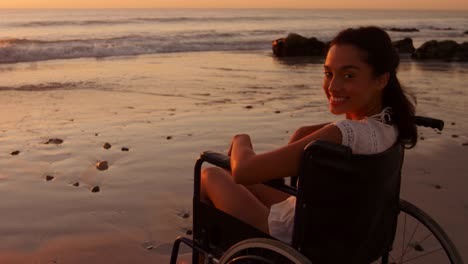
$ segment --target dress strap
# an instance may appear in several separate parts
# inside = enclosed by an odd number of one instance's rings
[[[385,124],[390,124],[392,120],[391,121],[392,109],[391,107],[386,107],[379,113],[368,117],[371,118],[372,118]]]

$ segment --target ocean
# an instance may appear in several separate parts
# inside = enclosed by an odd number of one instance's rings
[[[162,53],[208,51],[264,50],[271,49],[271,41],[283,37],[292,32],[309,37],[315,37],[323,41],[330,40],[340,29],[364,25],[374,25],[386,28],[417,28],[419,32],[404,33],[400,32],[390,32],[392,39],[396,40],[406,37],[412,37],[416,47],[429,40],[440,40],[451,39],[460,43],[468,40],[468,35],[463,33],[468,29],[468,11],[394,11],[372,10],[309,10],[205,9],[198,10],[164,9],[133,9],[59,10],[5,10],[0,10],[0,63],[10,63],[56,59],[69,59],[87,57],[127,56],[136,55]]]
[[[343,28],[364,25],[375,25],[386,28],[418,28],[418,32],[389,32],[393,40],[411,37],[416,48],[429,40],[454,40],[459,43],[468,41],[468,11],[274,10],[207,9],[193,10],[171,9],[59,10],[0,10],[0,202],[0,263],[168,263],[172,243],[177,236],[190,236],[192,224],[193,165],[200,152],[206,150],[226,153],[234,134],[246,133],[251,136],[256,153],[269,151],[286,144],[296,129],[302,126],[333,121],[343,118],[330,114],[322,87],[323,58],[275,58],[271,49],[271,42],[292,32],[326,41]],[[420,127],[418,145],[405,153],[401,197],[414,203],[430,214],[447,232],[464,257],[468,259],[468,196],[466,190],[468,130],[468,66],[467,62],[417,61],[402,55],[398,76],[404,87],[417,97],[417,114],[443,119],[446,125],[442,132]],[[108,170],[96,170],[96,162],[108,161]],[[190,260],[190,250],[183,248],[181,258]],[[61,139],[60,144],[46,144],[52,139]],[[436,263],[431,257],[422,263]]]

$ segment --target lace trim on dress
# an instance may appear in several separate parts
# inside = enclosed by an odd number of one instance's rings
[[[350,122],[348,120],[344,120],[344,121],[337,123],[334,124],[336,125],[343,130],[342,133],[343,138],[342,139],[342,145],[348,146],[351,147],[354,145],[355,138],[354,131],[352,127]]]

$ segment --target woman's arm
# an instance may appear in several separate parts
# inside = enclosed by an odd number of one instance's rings
[[[294,142],[305,137],[306,136],[324,127],[324,126],[330,124],[328,123],[324,123],[326,124],[322,124],[311,126],[307,126],[301,127],[295,131],[295,132],[290,139],[288,143],[289,144]]]
[[[315,140],[324,140],[335,143],[341,144],[342,138],[341,131],[336,127],[331,125],[325,126],[308,135],[285,146],[267,153],[259,154],[255,154],[252,147],[250,137],[246,134],[234,136],[231,149],[231,165],[233,178],[238,183],[246,185],[265,182],[274,179],[282,178],[296,175],[299,167],[300,158],[306,145]]]

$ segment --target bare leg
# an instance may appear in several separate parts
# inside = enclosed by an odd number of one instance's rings
[[[283,201],[290,197],[290,195],[288,194],[268,186],[261,184],[253,184],[255,185],[250,185],[245,187],[252,193],[269,209],[272,205]]]
[[[268,234],[268,221],[269,209],[243,185],[236,184],[228,172],[220,168],[214,167],[203,169],[201,181],[201,199],[211,201],[215,207],[238,218],[243,221],[252,225],[262,231]]]

